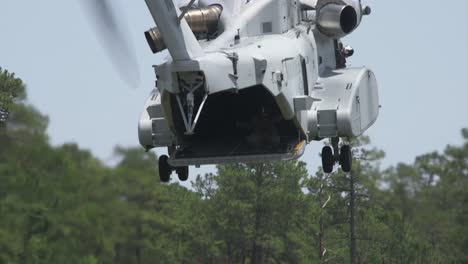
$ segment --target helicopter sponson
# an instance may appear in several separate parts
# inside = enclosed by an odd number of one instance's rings
[[[354,54],[353,48],[343,45],[340,39],[354,31],[359,25],[364,15],[370,14],[370,8],[355,0],[304,0],[300,1],[278,0],[223,1],[219,0],[186,1],[183,5],[177,5],[171,0],[145,0],[157,26],[144,33],[152,51],[156,53],[168,51],[168,56],[160,63],[154,66],[157,79],[156,85],[145,105],[139,124],[139,137],[141,145],[147,150],[157,147],[167,147],[169,156],[164,156],[160,164],[166,170],[161,173],[170,173],[174,169],[184,175],[186,166],[230,162],[259,162],[297,158],[303,154],[306,144],[312,141],[330,138],[333,146],[323,150],[322,157],[325,171],[329,171],[338,161],[346,171],[350,166],[350,151],[347,145],[338,150],[338,139],[358,137],[376,121],[379,110],[377,83],[373,72],[365,67],[347,67],[346,58]]]

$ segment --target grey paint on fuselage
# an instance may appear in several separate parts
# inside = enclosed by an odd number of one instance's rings
[[[163,62],[155,66],[158,93],[153,92],[146,105],[139,124],[140,143],[146,148],[159,147],[176,147],[182,144],[175,127],[170,95],[183,95],[185,90],[180,87],[177,74],[183,72],[203,72],[205,77],[204,85],[208,96],[227,91],[238,91],[258,85],[265,87],[274,97],[284,119],[292,120],[307,142],[330,137],[354,137],[360,135],[375,122],[378,114],[378,101],[377,84],[373,72],[366,68],[350,69],[346,68],[337,70],[335,40],[323,34],[317,29],[315,21],[302,21],[301,1],[261,0],[244,1],[200,0],[195,2],[194,7],[201,7],[219,3],[224,7],[219,26],[221,33],[215,39],[194,41],[194,37],[186,23],[181,24],[167,13],[163,14],[158,7],[172,0],[145,0],[163,34],[171,55]],[[247,158],[237,157],[217,157],[180,160],[171,157],[170,163],[175,166],[196,165],[219,162],[252,160],[251,156]],[[275,156],[275,159],[288,159],[302,155],[303,147],[294,155]],[[345,2],[354,6],[360,6],[359,1],[347,0]],[[150,114],[149,108],[158,109],[157,113]],[[311,5],[318,1],[304,1]],[[256,160],[266,160],[259,155]],[[188,51],[181,53],[180,48]],[[164,16],[164,23],[159,17]],[[179,10],[173,12],[181,14]]]

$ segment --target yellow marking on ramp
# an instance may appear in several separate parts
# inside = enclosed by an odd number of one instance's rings
[[[300,141],[295,147],[294,147],[290,153],[297,153],[304,145],[306,143],[305,140]]]

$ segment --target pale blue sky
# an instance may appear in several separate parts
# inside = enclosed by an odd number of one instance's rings
[[[113,147],[118,144],[125,146],[138,146],[137,123],[144,102],[154,83],[154,75],[151,65],[161,60],[161,55],[153,55],[147,46],[143,32],[154,25],[143,1],[131,1],[115,0],[123,9],[123,18],[127,20],[129,35],[137,54],[141,76],[139,88],[130,89],[121,81],[100,44],[78,0],[67,1],[59,0],[28,1],[24,0],[2,0],[0,7],[0,66],[15,72],[27,83],[30,102],[51,118],[49,132],[53,145],[68,142],[78,142],[81,147],[91,150],[104,161],[111,161]],[[359,29],[345,39],[345,43],[354,47],[356,52],[350,63],[355,66],[366,65],[374,70],[378,79],[382,108],[378,121],[368,132],[374,145],[386,151],[385,166],[401,162],[411,162],[416,155],[435,150],[441,150],[448,144],[461,144],[460,129],[468,126],[468,0],[437,1],[433,0],[392,1],[380,0],[366,1],[373,9],[372,15],[365,18]],[[320,161],[318,156],[322,143],[312,143],[302,159],[308,163],[311,175]],[[196,172],[212,171],[213,167],[203,167]]]

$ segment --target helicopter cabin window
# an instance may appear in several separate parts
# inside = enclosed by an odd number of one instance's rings
[[[302,21],[309,22],[313,22],[315,18],[315,11],[309,10],[305,10],[301,12]]]
[[[262,33],[266,34],[274,32],[273,31],[273,26],[272,22],[266,22],[262,23],[262,31],[263,31]]]
[[[305,58],[301,56],[300,57],[302,71],[303,83],[304,95],[309,95],[308,78],[307,67],[307,63],[306,58]]]

